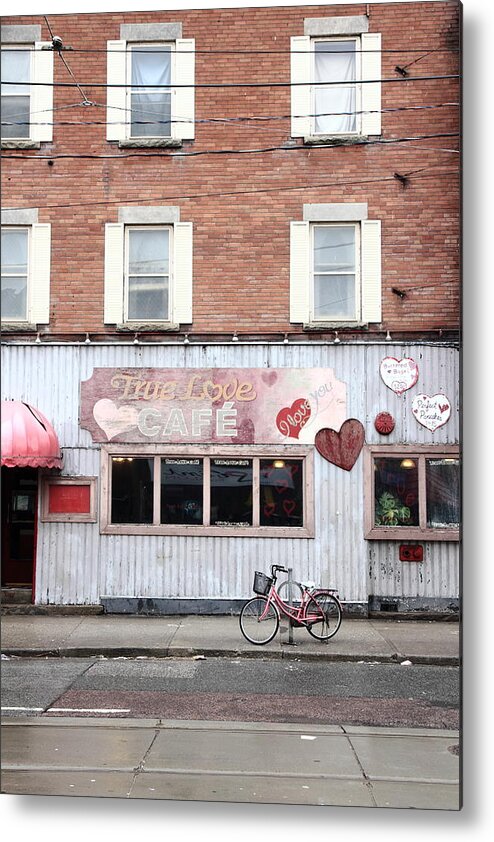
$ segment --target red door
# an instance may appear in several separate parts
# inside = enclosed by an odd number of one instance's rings
[[[2,554],[1,583],[3,587],[32,587],[36,549],[37,515],[38,481],[38,473],[36,469],[2,467],[2,499],[1,503],[2,519]]]

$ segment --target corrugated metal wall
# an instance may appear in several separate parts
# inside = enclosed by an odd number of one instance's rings
[[[452,597],[458,593],[458,545],[453,543],[427,543],[425,565],[404,565],[397,560],[397,542],[366,542],[363,537],[363,484],[362,455],[350,473],[334,467],[316,453],[315,466],[316,539],[285,539],[137,536],[100,536],[98,524],[39,523],[35,598],[38,603],[98,603],[100,596],[119,596],[241,598],[250,594],[253,570],[276,562],[293,568],[296,578],[307,578],[338,587],[344,600],[365,603],[369,593]],[[315,342],[303,344],[134,345],[4,345],[2,397],[24,400],[39,408],[54,424],[64,453],[64,475],[99,476],[99,446],[93,444],[88,432],[79,428],[79,381],[89,379],[94,367],[263,368],[332,368],[347,385],[347,415],[363,421],[367,443],[384,443],[373,426],[377,412],[390,411],[397,425],[385,443],[455,443],[459,438],[458,395],[459,370],[458,351],[448,347],[424,345],[364,344],[329,345]],[[454,408],[449,422],[433,434],[418,424],[410,412],[410,403],[417,390],[431,395],[441,392],[448,396]],[[417,386],[398,397],[380,379],[379,366],[384,356],[415,358],[420,374]]]

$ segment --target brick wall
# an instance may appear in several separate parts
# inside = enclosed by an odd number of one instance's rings
[[[310,149],[291,139],[289,118],[248,124],[197,123],[195,141],[185,141],[181,151],[210,153],[226,149],[284,148],[253,154],[208,154],[173,158],[173,150],[122,149],[105,139],[106,91],[90,84],[106,82],[106,40],[119,38],[121,23],[182,21],[184,37],[196,38],[196,84],[290,82],[290,36],[304,33],[304,17],[361,15],[370,10],[370,32],[382,32],[382,78],[399,80],[382,84],[382,140],[459,131],[459,109],[447,106],[432,110],[385,111],[389,109],[459,102],[459,79],[413,80],[420,76],[445,76],[459,73],[457,2],[253,8],[48,16],[52,28],[72,50],[63,54],[94,107],[66,108],[82,101],[76,87],[54,88],[55,121],[74,121],[76,125],[55,125],[53,142],[33,151],[6,152],[2,168],[2,206],[40,208],[39,221],[52,223],[52,266],[50,324],[45,331],[53,336],[116,331],[103,324],[104,223],[117,221],[118,205],[179,205],[182,220],[194,222],[194,322],[189,334],[263,334],[301,332],[300,326],[289,324],[289,221],[302,218],[303,203],[368,202],[369,218],[382,219],[383,322],[365,333],[388,331],[412,337],[439,331],[457,331],[459,320],[459,156],[443,150],[458,148],[458,137],[399,143]],[[254,114],[258,116],[290,115],[290,87],[196,89],[196,120]],[[43,16],[4,17],[3,24],[41,23],[43,40],[51,40]],[[55,54],[55,82],[70,82],[70,75]],[[394,70],[421,56],[404,79]],[[405,187],[392,175],[396,173],[416,172]],[[105,156],[93,158],[56,157],[75,154]],[[392,292],[392,286],[407,292],[403,299]],[[101,125],[84,125],[85,121],[99,121]],[[256,48],[260,54],[240,54]]]

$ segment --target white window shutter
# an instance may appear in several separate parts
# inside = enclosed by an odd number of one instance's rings
[[[309,221],[291,221],[290,226],[290,322],[301,323],[308,323],[310,319],[310,237]]]
[[[30,311],[28,315],[29,321],[35,324],[49,324],[50,292],[51,235],[51,224],[37,223],[32,225],[31,232],[30,273]]]
[[[107,41],[107,99],[107,140],[124,140],[127,135],[127,91],[126,87],[127,81],[127,56],[126,49],[128,43],[124,40]],[[110,87],[113,85],[122,87]]]
[[[381,281],[381,220],[363,220],[361,224],[361,271],[362,321],[376,323],[381,322],[381,300],[382,296]]]
[[[178,86],[173,93],[172,102],[172,136],[181,139],[193,139],[195,135],[195,52],[195,39],[177,39],[175,54],[175,82]],[[179,87],[190,83],[191,87]]]
[[[172,320],[177,323],[192,323],[193,319],[192,312],[193,280],[193,227],[191,222],[179,222],[174,225],[174,250],[172,304],[173,309]]]
[[[362,135],[381,135],[381,82],[376,80],[381,80],[381,33],[368,33],[361,36],[362,59],[361,64],[362,70],[361,74],[362,80]]]
[[[33,54],[33,82],[38,83],[31,87],[31,110],[30,119],[31,123],[30,138],[37,142],[51,142],[53,137],[53,50],[42,50],[43,42],[36,42]]]
[[[124,225],[120,223],[106,223],[105,228],[105,251],[104,274],[104,324],[117,324],[123,321],[124,270]]]
[[[310,135],[312,122],[310,115],[312,110],[311,79],[312,58],[311,51],[312,43],[309,36],[292,36],[291,42],[291,137],[302,137]]]

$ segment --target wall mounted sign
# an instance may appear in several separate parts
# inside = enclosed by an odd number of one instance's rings
[[[342,425],[338,433],[333,429],[322,429],[315,436],[315,446],[319,453],[328,461],[345,470],[350,471],[358,458],[365,440],[365,431],[361,422],[355,419],[347,419]]]
[[[451,405],[449,400],[444,394],[438,394],[431,396],[420,394],[415,397],[412,402],[412,412],[418,422],[432,432],[446,423],[450,417],[451,411]]]
[[[411,388],[417,383],[419,374],[416,362],[410,358],[403,358],[399,360],[393,357],[386,357],[381,361],[380,368],[380,374],[385,385],[399,395]]]
[[[382,435],[389,435],[393,430],[395,426],[395,421],[391,414],[387,412],[381,412],[376,416],[374,424],[376,431]]]
[[[96,368],[89,379],[81,383],[81,426],[90,432],[95,442],[135,442],[284,444],[313,443],[318,430],[330,426],[339,429],[346,417],[346,384],[337,379],[332,369],[190,369]]]

